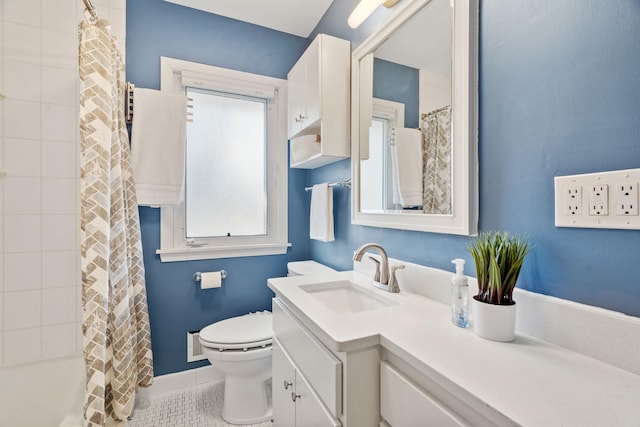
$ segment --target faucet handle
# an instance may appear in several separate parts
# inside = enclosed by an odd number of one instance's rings
[[[372,261],[376,264],[376,270],[374,278],[374,282],[380,282],[380,261],[373,257],[369,256],[368,255],[368,259]]]
[[[397,265],[399,266],[395,266],[391,267],[391,275],[389,283],[388,291],[392,293],[399,293],[400,291],[396,275],[396,271],[400,269],[403,269],[407,266],[403,265]]]

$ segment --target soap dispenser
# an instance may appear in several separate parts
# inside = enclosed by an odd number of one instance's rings
[[[457,326],[464,328],[468,326],[468,278],[463,274],[465,261],[466,260],[458,258],[451,261],[455,266],[456,273],[452,279],[452,299],[451,318],[453,323]]]

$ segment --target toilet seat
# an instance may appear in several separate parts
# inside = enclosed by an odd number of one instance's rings
[[[264,311],[226,319],[212,324],[202,329],[199,334],[200,341],[203,346],[221,351],[248,351],[267,348],[271,346],[273,333],[272,324],[272,312]]]

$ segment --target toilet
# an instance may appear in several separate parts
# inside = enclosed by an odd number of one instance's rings
[[[270,398],[271,360],[271,348],[273,333],[271,312],[263,311],[230,318],[212,324],[200,330],[199,337],[204,355],[216,369],[223,373],[225,377],[222,417],[226,422],[233,424],[252,424],[270,420],[272,415]],[[334,273],[337,271],[314,261],[300,261],[287,263],[288,276],[293,276]]]

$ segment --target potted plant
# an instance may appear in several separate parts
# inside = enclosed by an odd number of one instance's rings
[[[478,294],[472,298],[473,312],[473,329],[475,334],[494,341],[512,341],[515,337],[515,328],[516,308],[513,293],[525,256],[530,250],[530,245],[527,238],[503,232],[485,232],[476,237],[471,243],[469,250],[475,262],[478,287]]]

